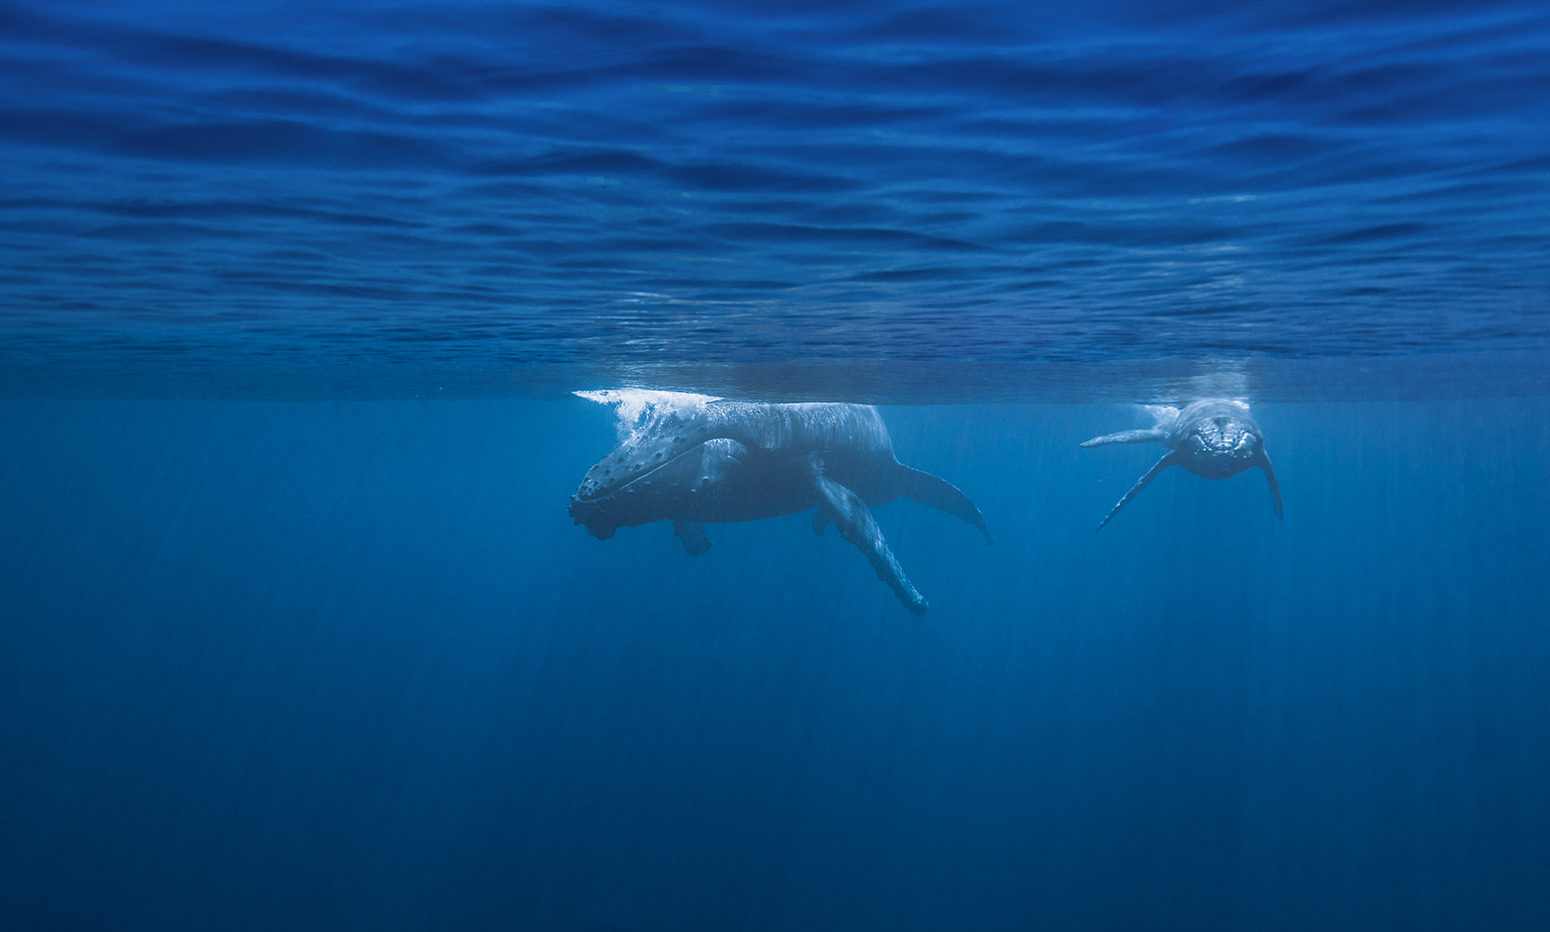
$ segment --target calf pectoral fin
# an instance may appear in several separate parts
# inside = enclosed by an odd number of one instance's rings
[[[1175,464],[1177,460],[1175,453],[1171,451],[1165,455],[1146,473],[1133,486],[1111,510],[1095,531],[1100,531],[1111,521],[1120,510],[1132,500],[1165,469]]]
[[[1154,428],[1150,429],[1133,430],[1097,437],[1081,443],[1080,447],[1087,448],[1110,444],[1125,443],[1166,442],[1169,433],[1161,429]]]
[[[959,518],[980,530],[988,544],[992,542],[986,521],[977,508],[966,495],[950,483],[934,475],[900,465],[900,477],[903,495],[912,500],[932,507]]]
[[[879,579],[886,583],[908,610],[917,615],[925,614],[930,605],[911,584],[889,549],[868,508],[854,491],[818,473],[813,480],[819,494],[820,508],[839,528],[844,539],[861,550],[873,567]],[[815,529],[821,532],[820,521],[815,518]]]
[[[674,534],[682,540],[685,550],[692,556],[697,556],[703,554],[711,548],[711,544],[703,529],[703,525],[697,522],[674,520]]]
[[[819,506],[815,511],[813,519],[813,533],[818,536],[823,536],[826,527],[834,521],[826,507]]]
[[[1279,483],[1270,460],[1266,454],[1261,449],[1258,465],[1264,473],[1273,499],[1275,513],[1278,519],[1284,520],[1283,505]]]

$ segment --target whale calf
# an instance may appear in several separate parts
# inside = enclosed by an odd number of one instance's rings
[[[815,508],[813,531],[821,536],[828,523],[837,525],[843,538],[862,551],[878,575],[911,613],[923,614],[930,606],[904,574],[873,519],[869,509],[905,497],[956,516],[980,530],[988,543],[991,539],[985,520],[967,496],[945,480],[898,463],[884,421],[871,406],[821,403],[783,404],[740,402],[680,393],[654,392],[591,392],[577,395],[620,407],[621,444],[590,469],[572,497],[568,513],[598,539],[610,539],[618,529],[669,519],[690,555],[699,555],[711,547],[702,525],[782,516]]]
[[[1284,520],[1280,487],[1271,463],[1264,450],[1262,435],[1246,404],[1228,399],[1207,399],[1190,404],[1182,410],[1167,406],[1146,406],[1156,419],[1153,428],[1122,432],[1093,438],[1080,444],[1084,448],[1116,443],[1161,442],[1170,449],[1119,501],[1098,526],[1099,532],[1159,474],[1170,466],[1178,465],[1195,474],[1210,479],[1226,479],[1252,467],[1259,467],[1265,475],[1272,497],[1276,516]]]

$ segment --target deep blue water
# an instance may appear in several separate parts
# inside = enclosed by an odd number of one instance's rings
[[[691,559],[662,523],[597,541],[571,525],[563,504],[582,473],[614,440],[607,410],[584,402],[22,402],[1,408],[10,452],[0,469],[4,769],[0,907],[9,928],[381,928],[778,929],[827,928],[1538,929],[1550,915],[1550,709],[1549,544],[1550,405],[1531,402],[1264,405],[1258,412],[1287,495],[1286,522],[1277,522],[1257,472],[1214,483],[1173,469],[1096,536],[1093,525],[1156,454],[1147,448],[1077,449],[1076,442],[1136,415],[1107,405],[885,409],[902,460],[954,479],[989,516],[996,544],[952,518],[905,501],[877,509],[879,524],[933,609],[921,620],[906,613],[848,544],[811,535],[808,516],[711,527],[712,551]]]
[[[1098,2],[1066,6],[795,3],[739,12],[712,4],[0,1],[0,929],[1148,930],[1535,930],[1550,927],[1550,19],[1542,3],[1260,4]],[[617,443],[613,413],[570,392],[633,387],[878,404],[902,461],[956,483],[982,510],[996,539],[909,500],[876,508],[878,526],[932,610],[912,617],[838,533],[813,537],[810,514],[708,527],[712,550],[690,558],[664,522],[594,540],[565,511],[584,473]],[[1149,423],[1137,405],[1215,396],[1251,401],[1286,497],[1283,523],[1257,470],[1218,483],[1169,469],[1101,532],[1092,528],[1162,450],[1077,443]]]

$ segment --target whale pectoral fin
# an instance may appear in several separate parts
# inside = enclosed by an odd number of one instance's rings
[[[1264,472],[1273,500],[1275,513],[1278,519],[1284,520],[1283,505],[1279,483],[1268,455],[1261,449],[1258,464],[1259,468]]]
[[[900,478],[903,496],[954,516],[979,529],[984,536],[987,544],[992,542],[986,521],[977,508],[967,496],[953,485],[934,475],[900,465]]]
[[[814,483],[820,497],[820,508],[839,528],[844,539],[861,550],[873,567],[879,579],[886,583],[910,612],[919,616],[927,611],[929,604],[911,584],[889,549],[868,508],[854,491],[828,478],[815,470]],[[815,518],[815,529],[820,522]]]
[[[674,520],[674,534],[682,540],[685,550],[692,556],[697,556],[703,554],[711,548],[711,543],[705,533],[702,524],[697,522]]]
[[[1095,531],[1100,531],[1114,518],[1116,514],[1132,500],[1163,471],[1177,462],[1177,456],[1171,451],[1165,455],[1146,473],[1135,484],[1110,511]]]
[[[1167,442],[1168,434],[1165,430],[1156,428],[1133,430],[1098,437],[1082,442],[1079,446],[1083,448],[1087,448],[1110,444],[1123,443]]]
[[[833,522],[833,518],[825,507],[820,506],[815,511],[812,528],[814,534],[818,536],[823,536],[826,527]]]

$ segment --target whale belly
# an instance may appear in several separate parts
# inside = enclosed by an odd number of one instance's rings
[[[673,463],[686,491],[675,497],[673,518],[706,523],[740,522],[787,515],[813,507],[816,501],[805,459],[749,450],[737,441],[718,439],[701,444],[694,457],[681,457],[682,465]]]

